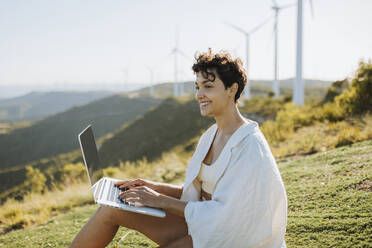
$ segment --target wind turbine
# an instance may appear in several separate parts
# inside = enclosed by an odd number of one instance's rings
[[[188,59],[190,58],[178,48],[178,43],[179,33],[177,28],[176,35],[176,44],[172,51],[170,55],[174,55],[174,78],[173,95],[175,96],[179,96],[184,94],[184,83],[178,84],[178,58],[177,54],[179,54]]]
[[[249,43],[250,35],[251,35],[257,31],[273,17],[270,17],[252,29],[248,31],[245,30],[233,24],[226,22],[225,21],[225,25],[227,25],[236,30],[244,34],[246,39],[246,70],[247,82],[245,87],[244,94],[245,99],[250,99],[251,95],[250,91],[249,68]]]
[[[293,100],[296,105],[303,105],[304,103],[304,83],[302,77],[302,44],[303,20],[303,2],[302,0],[298,0],[297,7],[297,31],[296,52],[296,76],[294,81],[293,92]],[[308,0],[310,1],[311,12],[313,17],[313,7],[312,0]]]
[[[128,78],[129,71],[129,67],[127,66],[123,68],[124,84],[124,92],[125,92],[129,91]]]
[[[178,45],[178,29],[176,32],[176,43],[175,47],[172,52],[172,53],[174,56],[174,84],[173,95],[175,96],[179,96],[178,77],[178,61],[177,57]]]
[[[275,12],[274,17],[275,15],[274,28],[275,41],[274,46],[274,79],[272,89],[273,87],[274,97],[277,98],[280,96],[280,92],[278,76],[278,28],[278,20],[279,12],[283,9],[289,8],[290,7],[295,6],[295,4],[291,4],[279,6],[276,1],[277,0],[272,0],[273,4],[272,8]]]
[[[149,66],[146,68],[149,70],[150,76],[150,81],[149,94],[152,98],[154,95],[154,68]]]

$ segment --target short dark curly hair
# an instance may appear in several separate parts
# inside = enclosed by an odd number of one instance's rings
[[[238,85],[238,89],[235,95],[235,103],[239,98],[244,89],[247,81],[247,77],[244,69],[242,60],[239,57],[234,60],[229,52],[223,51],[219,53],[213,54],[211,48],[209,48],[207,53],[203,53],[197,52],[195,55],[195,62],[192,67],[193,73],[201,72],[204,77],[209,79],[211,75],[213,79],[210,81],[214,81],[216,76],[213,72],[209,72],[208,69],[215,69],[219,77],[223,82],[226,89],[230,88],[235,81]]]

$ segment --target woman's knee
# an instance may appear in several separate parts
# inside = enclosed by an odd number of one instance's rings
[[[128,211],[124,211],[120,209],[110,207],[102,206],[98,209],[97,214],[100,216],[104,223],[109,224],[120,226],[122,226],[130,229],[137,230],[138,226],[137,222],[141,222],[140,217],[141,219],[141,214],[135,213]]]
[[[102,206],[97,210],[97,213],[96,213],[104,223],[109,224],[117,225],[119,224],[118,221],[120,215],[123,214],[124,211],[110,207]]]

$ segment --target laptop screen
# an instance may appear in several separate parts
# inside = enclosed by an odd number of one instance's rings
[[[101,166],[95,141],[91,125],[89,125],[84,131],[79,134],[79,141],[81,148],[85,165],[87,170],[89,179],[92,187],[102,176]]]

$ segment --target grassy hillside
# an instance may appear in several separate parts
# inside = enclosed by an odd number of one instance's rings
[[[196,136],[200,134],[201,130],[210,126],[212,122],[212,118],[207,118],[200,115],[199,107],[197,102],[193,100],[189,100],[185,102],[178,101],[172,98],[168,98],[157,107],[147,113],[129,125],[115,133],[114,136],[103,143],[99,151],[101,159],[106,166],[117,164],[121,161],[135,161],[145,157],[150,161],[160,157],[162,153],[180,144],[183,144]]]
[[[191,139],[199,136],[202,130],[206,129],[216,121],[210,117],[204,117],[200,115],[200,108],[197,102],[191,97],[185,97],[180,100],[169,98],[165,100],[155,108],[151,110],[128,125],[123,126],[122,128],[113,134],[111,138],[102,143],[99,152],[101,159],[106,166],[119,164],[120,161],[136,161],[145,158],[150,162],[161,157],[162,153],[166,152],[178,145],[184,144]],[[291,99],[285,97],[278,99],[257,97],[245,102],[240,108],[241,113],[249,118],[259,122],[263,120],[275,118],[275,114],[283,108],[284,104]],[[193,150],[193,146],[185,149]]]
[[[24,128],[32,125],[32,122],[10,122],[8,123],[0,123],[0,135],[2,134],[6,134],[11,132],[15,130],[15,129]]]
[[[14,166],[29,163],[32,161],[50,157],[55,155],[72,151],[78,149],[77,134],[89,124],[93,124],[96,137],[100,137],[119,128],[125,123],[144,113],[150,108],[158,104],[161,100],[150,98],[129,98],[125,96],[114,95],[82,106],[76,106],[62,113],[51,116],[36,123],[28,127],[17,129],[7,134],[0,135],[0,170]]]
[[[334,113],[335,109],[327,107],[316,107],[312,105],[307,105],[299,108],[290,103],[290,98],[286,97],[278,99],[257,97],[245,102],[244,106],[240,107],[241,113],[250,119],[260,122],[264,121],[261,126],[263,132],[271,145],[272,151],[276,157],[294,156],[304,154],[310,154],[331,149],[338,146],[372,138],[372,116],[368,115],[362,118],[350,118],[336,122],[328,122],[328,113]],[[180,101],[173,99],[168,99],[142,116],[120,128],[115,133],[111,133],[104,138],[104,142],[99,151],[103,162],[103,166],[116,165],[120,162],[136,161],[144,158],[148,161],[153,161],[177,145],[183,145],[191,139],[196,137],[214,121],[200,116],[198,104],[189,98]],[[48,187],[62,183],[61,179],[66,172],[63,166],[82,162],[80,150],[73,152],[43,159],[30,163],[32,167],[39,169],[46,176]],[[0,203],[7,199],[5,198],[14,197],[20,200],[25,192],[23,185],[26,178],[26,169],[24,166],[0,171]],[[183,148],[188,151],[192,151],[196,141]]]
[[[196,101],[192,100],[179,101],[172,98],[166,99],[160,104],[134,120],[135,114],[141,112],[137,109],[144,105],[143,99],[129,99],[116,96],[118,103],[115,105],[112,97],[105,102],[101,101],[94,103],[98,106],[87,105],[82,107],[92,109],[98,116],[93,120],[95,137],[99,137],[108,132],[114,130],[124,124],[121,128],[114,133],[110,133],[107,138],[100,147],[99,152],[104,167],[115,164],[116,166],[121,161],[136,161],[144,157],[150,161],[161,157],[162,153],[166,152],[178,145],[187,143],[210,125],[212,120],[211,118],[201,117],[199,107]],[[29,163],[32,167],[39,169],[47,178],[48,186],[58,182],[63,166],[70,163],[82,162],[80,151],[77,143],[77,135],[90,121],[86,120],[80,121],[76,119],[77,123],[60,125],[59,127],[70,127],[69,131],[64,133],[64,138],[69,142],[73,143],[73,147],[76,151],[59,155],[52,156]],[[15,197],[19,198],[24,193],[20,188],[23,182],[26,178],[26,168],[24,166],[20,166],[0,171],[0,180],[2,183],[0,186],[0,203],[9,197]],[[119,109],[122,104],[123,99],[134,102],[127,103],[128,106],[132,106],[132,113],[129,107],[121,109],[121,113],[115,116],[117,120],[110,118],[107,109]],[[76,116],[75,111],[79,111],[79,107],[66,112],[69,116],[62,116],[57,119],[62,119],[75,120]],[[59,149],[51,144],[49,149],[53,148],[57,151],[64,152]],[[184,149],[192,150],[195,147],[191,144]],[[29,147],[30,151],[35,151],[34,147]],[[129,120],[132,121],[126,124],[124,123]],[[75,119],[70,117],[75,115]],[[75,130],[71,130],[74,125]],[[13,134],[18,134],[15,130]]]
[[[355,247],[369,247],[372,241],[370,235],[372,231],[372,216],[371,212],[372,206],[372,157],[372,140],[362,142],[342,147],[329,151],[289,160],[282,160],[277,162],[286,187],[288,199],[288,222],[286,238],[287,247],[317,247],[321,248],[336,247],[344,248]],[[97,206],[92,205],[83,207],[74,208],[66,214],[55,217],[42,225],[24,230],[13,231],[0,236],[0,246],[9,247],[66,247],[83,225],[96,210]],[[109,247],[158,247],[154,243],[139,233],[125,228],[120,228],[118,233]],[[148,175],[157,175],[153,172],[149,171]],[[150,167],[152,171],[156,168]]]
[[[72,106],[85,104],[108,96],[114,94],[110,92],[33,92],[26,95],[9,99],[0,99],[0,122],[29,121],[33,121],[41,119],[49,115],[64,111],[72,107]]]
[[[289,215],[286,239],[289,247],[370,247],[372,240],[370,235],[372,231],[372,139],[349,146],[341,147],[327,152],[315,154],[291,161],[280,163],[282,176],[286,186],[289,203]]]
[[[99,153],[104,167],[114,164],[117,165],[121,161],[135,161],[144,157],[150,161],[161,157],[162,153],[166,152],[178,145],[187,143],[190,140],[200,134],[201,130],[206,128],[211,124],[212,118],[201,118],[198,104],[193,100],[179,101],[171,98],[167,99],[154,108],[135,120],[133,120],[140,111],[136,108],[143,108],[147,100],[134,98],[130,99],[117,96],[106,99],[81,107],[95,110],[89,113],[99,115],[93,119],[95,137],[99,137],[108,132],[116,129],[123,125],[117,132],[108,135],[112,137],[104,141],[100,148]],[[70,131],[64,130],[59,130],[64,131],[63,138],[72,144],[75,151],[73,152],[52,156],[29,163],[32,167],[39,169],[47,178],[47,182],[49,186],[58,182],[62,172],[61,171],[66,164],[72,163],[83,162],[78,147],[76,135],[90,122],[89,119],[83,120],[77,120],[77,113],[84,111],[77,108],[75,108],[65,113],[67,116],[57,116],[61,121],[64,119],[77,121],[68,125],[65,120],[63,125],[58,124],[58,127],[70,127]],[[23,183],[26,178],[26,169],[23,165],[16,167],[0,171],[0,180],[2,183],[0,186],[0,203],[9,197],[20,197],[25,193],[21,189]],[[110,112],[107,111],[111,106],[118,111],[117,115],[110,116]],[[58,152],[64,151],[51,143],[49,149],[54,149]],[[36,145],[32,146],[31,141],[28,150],[34,152]],[[192,144],[184,149],[192,150],[194,148]],[[123,104],[122,101],[130,101],[130,103]],[[116,105],[113,99],[114,97],[118,101]],[[123,105],[131,106],[123,109]],[[16,129],[12,134],[18,134]],[[124,123],[130,120],[131,122],[127,124]],[[156,101],[152,99],[149,103]],[[21,158],[13,157],[18,160]],[[172,137],[178,137],[176,140]],[[128,119],[132,116],[132,120]],[[51,129],[48,133],[52,133]]]
[[[148,161],[152,161],[162,156],[162,154],[179,145],[183,145],[183,149],[187,152],[193,151],[196,140],[188,144],[190,140],[198,137],[203,130],[210,126],[213,120],[210,118],[201,116],[197,102],[189,98],[185,98],[182,100],[176,100],[170,97],[146,113],[142,116],[123,126],[114,133],[110,133],[105,141],[101,146],[99,151],[103,166],[118,165],[120,161],[124,162],[141,160],[143,157]],[[61,183],[61,176],[64,172],[64,166],[73,163],[82,162],[80,151],[76,151],[39,160],[28,164],[34,168],[38,169],[46,176],[48,187]],[[26,168],[23,166],[19,167],[0,171],[0,203],[9,198],[23,199],[23,195],[26,193],[23,185],[26,178]],[[283,107],[284,103],[288,102],[290,98],[282,98],[278,99],[268,98],[255,98],[245,103],[241,110],[242,113],[249,118],[258,121],[275,118],[275,114]],[[93,131],[97,134],[96,125]]]

